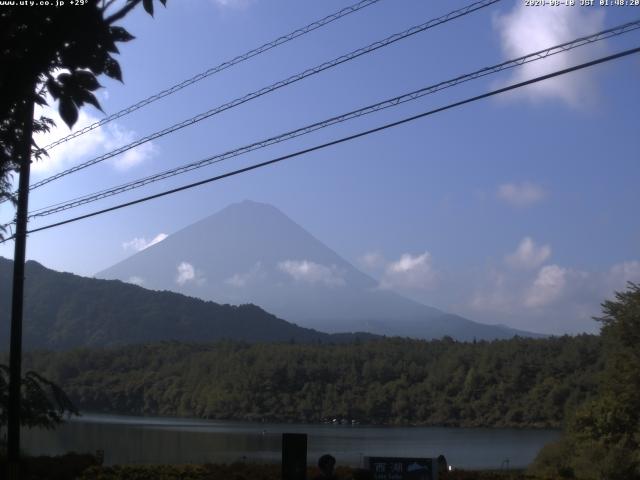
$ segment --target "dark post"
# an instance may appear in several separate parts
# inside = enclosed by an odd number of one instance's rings
[[[306,480],[307,458],[307,435],[303,434],[283,433],[282,438],[282,480]]]
[[[29,186],[34,105],[32,88],[25,102],[24,121],[22,132],[22,148],[19,164],[20,171],[16,223],[11,322],[10,345],[10,369],[8,415],[8,455],[9,480],[18,480],[20,476],[20,431],[22,330],[24,275]]]

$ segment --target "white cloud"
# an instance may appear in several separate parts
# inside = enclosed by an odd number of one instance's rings
[[[118,171],[125,171],[143,162],[156,154],[158,150],[152,142],[146,142],[111,159],[110,162]],[[116,124],[108,125],[108,130],[109,134],[105,140],[104,147],[108,151],[130,143],[136,140],[137,134],[133,131],[127,130]]]
[[[187,283],[196,279],[196,274],[193,265],[187,262],[181,262],[177,267],[177,274],[176,281],[179,285],[183,285]]]
[[[160,242],[164,240],[168,237],[168,235],[164,233],[160,233],[154,237],[148,244],[146,247],[147,248]]]
[[[567,282],[567,278],[568,270],[557,265],[548,265],[541,268],[531,287],[529,289],[524,300],[525,307],[540,307],[548,305],[556,300],[563,295]]]
[[[510,313],[513,307],[513,301],[507,288],[507,277],[505,273],[494,270],[488,273],[485,279],[481,280],[481,288],[476,291],[472,296],[470,303],[473,310],[478,311],[501,312]]]
[[[212,0],[218,7],[225,8],[230,8],[243,9],[248,7],[253,0]]]
[[[529,237],[525,237],[520,243],[515,252],[506,256],[505,258],[508,265],[514,268],[523,268],[528,269],[535,268],[543,264],[551,255],[551,247],[548,245],[537,246],[533,240]]]
[[[418,268],[424,265],[428,262],[430,258],[430,254],[426,251],[425,253],[414,257],[410,254],[403,254],[399,260],[395,262],[391,263],[387,269],[388,272],[397,273],[405,273],[416,270]]]
[[[627,282],[631,282],[640,283],[640,261],[628,261],[616,264],[611,267],[606,277],[606,286],[612,290],[610,291],[619,291],[625,289]]]
[[[123,249],[128,250],[133,250],[137,252],[141,251],[166,239],[168,235],[164,233],[160,233],[148,242],[144,237],[137,237],[130,240],[122,243]]]
[[[380,252],[370,252],[365,254],[358,258],[358,263],[363,267],[373,272],[380,280],[378,288],[385,289],[395,289],[400,291],[417,290],[421,291],[433,289],[438,278],[438,274],[432,265],[432,257],[430,253],[425,251],[424,253],[413,255],[409,253],[402,254],[398,260],[393,261],[387,260]]]
[[[144,238],[140,238],[136,237],[131,240],[123,242],[121,247],[125,250],[130,250],[139,251],[143,250],[146,246],[147,242]]]
[[[379,288],[391,288],[420,302],[488,324],[505,324],[511,327],[540,333],[557,334],[590,332],[595,334],[600,326],[592,318],[601,314],[601,303],[606,299],[613,298],[614,291],[625,290],[628,281],[640,283],[640,258],[617,263],[602,270],[587,271],[574,266],[547,263],[551,257],[551,246],[538,244],[529,237],[524,237],[515,251],[505,255],[502,261],[475,266],[467,266],[460,270],[434,269],[432,256],[427,252],[420,254],[404,254],[392,262],[377,254],[372,271],[380,281]]]
[[[303,282],[314,283],[322,283],[329,286],[340,286],[346,284],[343,275],[344,273],[338,269],[335,265],[327,266],[306,260],[286,260],[278,264],[278,268],[283,272],[291,276],[294,280]]]
[[[136,138],[136,133],[114,122],[113,122],[105,126],[102,126],[55,147],[48,152],[49,156],[43,156],[41,160],[34,162],[31,167],[35,175],[47,175],[101,154],[130,142]],[[51,107],[41,107],[36,105],[35,117],[44,115],[54,120],[56,124],[49,132],[33,135],[38,146],[43,147],[67,135],[73,131],[77,131],[100,120],[100,118],[91,114],[87,108],[83,108],[79,112],[78,120],[71,131],[58,114],[56,109]],[[111,159],[111,164],[117,170],[125,170],[137,165],[155,155],[158,151],[153,142],[148,142]],[[55,103],[50,97],[46,100],[55,108]]]
[[[546,197],[546,193],[544,189],[532,183],[524,182],[519,184],[513,183],[509,183],[498,186],[497,197],[515,207],[526,207],[539,202]]]
[[[432,258],[430,252],[426,252],[414,256],[408,253],[401,255],[400,259],[387,265],[384,276],[381,282],[381,288],[408,289],[415,289],[422,290],[432,288],[436,283],[437,275],[432,265]]]
[[[59,170],[70,164],[74,163],[78,160],[92,154],[97,154],[106,139],[104,128],[97,128],[92,131],[80,136],[72,141],[65,142],[52,149],[48,152],[49,156],[43,156],[41,160],[32,163],[32,170],[35,175],[48,173]],[[71,132],[55,111],[48,107],[40,107],[36,105],[35,116],[45,115],[53,119],[57,123],[49,132],[34,134],[34,140],[39,147],[43,147],[67,135]],[[73,129],[78,130],[95,122],[99,119],[86,112],[86,108],[79,111],[78,120]]]
[[[142,286],[144,283],[144,279],[138,276],[131,276],[126,282],[140,286]]]
[[[640,278],[640,261],[627,261],[615,265],[611,267],[610,272],[613,277],[616,278],[622,279],[626,281],[634,281],[634,279]]]
[[[242,288],[264,276],[261,262],[257,262],[248,272],[237,273],[226,279],[224,282],[235,287]]]
[[[458,279],[456,291],[473,291],[467,302],[458,302],[460,313],[472,319],[493,323],[497,321],[527,330],[559,334],[597,331],[598,325],[593,319],[601,314],[601,303],[606,299],[612,299],[615,291],[624,291],[628,281],[640,282],[640,261],[633,260],[615,264],[603,271],[587,271],[555,264],[544,266],[537,270],[493,270],[481,272],[474,278]]]
[[[500,33],[502,49],[506,57],[515,58],[602,30],[604,23],[604,10],[584,8],[560,8],[549,6],[530,8],[523,2],[518,2],[509,13],[494,17],[494,28]],[[543,81],[519,90],[513,94],[534,100],[543,99],[558,99],[573,107],[579,106],[594,96],[595,89],[591,74],[586,72],[579,72]],[[588,55],[596,55],[602,46],[594,45],[588,49],[575,49],[570,52],[557,54],[546,59],[525,64],[511,71],[511,81],[517,82],[571,66],[586,60]]]
[[[384,257],[378,252],[368,252],[358,258],[358,263],[362,266],[369,269],[373,269],[377,268],[381,266],[385,263]]]

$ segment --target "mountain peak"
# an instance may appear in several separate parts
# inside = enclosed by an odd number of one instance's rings
[[[290,228],[294,226],[302,231],[302,228],[294,222],[278,208],[269,204],[246,199],[242,201],[230,204],[222,209],[179,231],[176,234],[198,228],[199,225],[208,230],[209,228],[213,234],[215,228],[222,226],[226,228],[232,227],[237,231],[242,224],[245,234],[254,233],[258,233],[258,230],[268,225],[272,227],[277,225],[283,228]],[[214,227],[210,226],[214,223]]]
[[[255,201],[247,199],[230,204],[219,211],[209,216],[210,217],[226,213],[227,212],[266,212],[279,213],[280,215],[284,215],[278,208],[270,204]]]
[[[270,204],[256,201],[249,199],[244,199],[244,200],[230,204],[224,209],[235,208],[266,208],[279,211],[276,207]]]
[[[169,290],[212,301],[232,304],[253,303],[282,318],[300,325],[330,332],[367,331],[372,333],[430,338],[448,335],[458,339],[487,338],[507,338],[515,334],[511,329],[478,324],[419,303],[388,290],[380,289],[376,280],[361,272],[274,206],[249,200],[233,204],[173,234],[163,241],[97,274],[101,278],[135,281],[144,287],[159,290]]]

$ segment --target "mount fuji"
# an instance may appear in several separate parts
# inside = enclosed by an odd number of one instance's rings
[[[230,206],[167,237],[163,240],[96,274],[96,278],[115,279],[137,284],[147,289],[168,290],[219,303],[240,304],[253,303],[283,319],[301,326],[327,332],[368,332],[377,334],[430,339],[449,336],[459,340],[510,338],[514,336],[540,336],[499,325],[481,324],[414,301],[390,290],[379,288],[379,282],[356,268],[273,206],[251,201],[245,201]]]

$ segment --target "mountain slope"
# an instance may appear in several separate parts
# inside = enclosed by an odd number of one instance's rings
[[[380,289],[377,281],[361,272],[273,206],[246,201],[229,207],[171,235],[162,241],[97,274],[101,278],[137,282],[148,288],[175,291],[200,298],[227,303],[254,303],[279,316],[300,325],[330,332],[366,331],[377,334],[396,335],[424,338],[439,338],[447,334],[459,340],[506,338],[516,335],[531,336],[528,332],[517,331],[503,326],[484,325],[424,305],[387,290]]]
[[[232,306],[213,303],[167,291],[156,292],[118,281],[98,280],[50,270],[30,260],[26,265],[24,332],[25,348],[67,349],[83,346],[110,346],[170,340],[193,342],[206,342],[223,339],[232,339],[252,342],[259,341],[336,342],[353,340],[355,336],[335,336],[299,327],[278,318],[253,305]],[[13,261],[0,257],[0,351],[8,345],[10,291]]]

